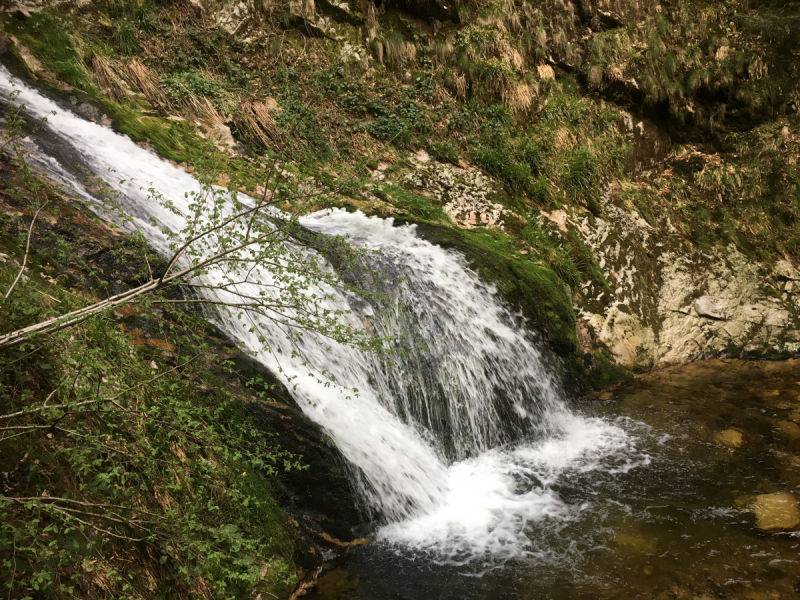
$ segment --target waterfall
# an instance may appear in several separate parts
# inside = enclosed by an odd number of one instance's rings
[[[351,243],[379,251],[367,266],[389,270],[392,282],[385,300],[366,300],[335,290],[332,304],[352,310],[346,318],[353,327],[372,327],[379,335],[392,336],[414,350],[389,361],[335,343],[329,350],[310,342],[302,348],[313,364],[325,367],[344,388],[358,388],[356,396],[311,377],[279,330],[272,331],[269,354],[241,322],[226,314],[219,315],[220,325],[270,369],[294,378],[292,391],[304,412],[330,434],[353,469],[365,501],[381,519],[377,538],[403,546],[433,551],[443,560],[459,562],[488,557],[502,559],[526,554],[529,542],[525,534],[529,524],[545,518],[568,519],[579,509],[562,501],[552,487],[566,471],[608,468],[609,461],[629,463],[633,442],[619,426],[573,414],[564,403],[558,383],[548,369],[534,339],[496,295],[492,287],[481,282],[458,253],[442,249],[416,236],[414,226],[395,227],[390,221],[334,209],[302,217],[301,225],[323,234],[349,235]],[[6,97],[16,88],[29,116],[49,118],[41,136],[29,142],[35,165],[91,203],[97,202],[81,183],[84,168],[103,178],[120,193],[120,201],[153,247],[167,253],[167,243],[160,228],[182,229],[177,216],[149,198],[150,187],[177,203],[186,202],[185,193],[201,189],[196,179],[110,129],[82,119],[19,82],[12,83],[9,73],[0,67],[0,92]]]

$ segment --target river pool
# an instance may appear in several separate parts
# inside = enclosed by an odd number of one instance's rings
[[[529,543],[525,555],[495,562],[484,560],[455,564],[432,553],[412,552],[398,545],[374,542],[333,555],[320,575],[317,589],[307,597],[318,600],[529,599],[664,598],[713,598],[760,599],[797,597],[800,592],[800,512],[795,498],[800,498],[800,361],[770,362],[720,361],[714,360],[675,367],[645,375],[623,388],[575,403],[577,412],[610,421],[623,428],[636,442],[637,459],[606,469],[576,470],[561,475],[556,482],[540,484],[574,510],[567,515],[545,517],[525,525]]]

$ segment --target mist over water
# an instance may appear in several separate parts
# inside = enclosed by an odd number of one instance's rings
[[[413,226],[394,227],[392,221],[334,209],[302,217],[301,225],[324,234],[349,236],[351,243],[381,252],[369,255],[360,282],[388,295],[384,300],[367,300],[334,290],[331,307],[349,309],[349,324],[395,338],[410,351],[389,361],[334,343],[329,350],[309,339],[301,348],[313,365],[328,370],[343,388],[331,387],[309,374],[277,325],[270,333],[271,354],[264,352],[257,338],[238,320],[224,313],[216,318],[225,331],[270,369],[295,379],[291,390],[303,411],[329,433],[353,467],[355,482],[380,524],[375,537],[399,548],[424,551],[440,562],[485,564],[528,555],[532,551],[527,526],[541,520],[570,521],[586,507],[563,501],[554,488],[569,473],[628,470],[648,461],[622,426],[597,418],[586,418],[569,411],[560,387],[539,350],[536,340],[459,255],[418,238]],[[6,97],[15,89],[31,117],[48,117],[45,134],[30,143],[36,166],[73,189],[89,202],[98,203],[82,184],[84,167],[119,191],[124,208],[153,247],[166,254],[169,248],[160,228],[181,229],[181,219],[150,198],[150,187],[179,206],[188,204],[187,192],[201,190],[196,179],[108,128],[83,120],[21,83],[12,86],[8,72],[0,68],[0,89]],[[366,276],[372,268],[388,271],[390,284],[374,283]]]

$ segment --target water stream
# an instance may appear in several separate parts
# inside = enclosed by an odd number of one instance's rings
[[[765,600],[796,598],[800,591],[800,513],[787,509],[784,501],[800,494],[800,360],[781,362],[711,361],[686,365],[647,375],[603,400],[584,403],[581,411],[605,419],[630,419],[624,426],[652,458],[647,468],[564,472],[551,489],[567,505],[583,507],[572,519],[542,519],[528,523],[529,553],[475,577],[473,568],[439,564],[427,557],[375,545],[355,549],[335,559],[321,575],[318,588],[309,600],[457,600],[596,600],[600,599]]]
[[[365,549],[348,554],[347,562],[323,577],[318,598],[507,598],[650,597],[653,573],[668,572],[670,562],[691,544],[691,522],[715,523],[740,544],[752,543],[752,522],[740,531],[741,512],[733,500],[709,491],[708,478],[728,457],[709,459],[706,441],[693,443],[669,422],[653,418],[667,405],[669,393],[649,408],[633,403],[570,409],[533,336],[457,253],[439,248],[418,237],[413,227],[334,209],[302,217],[303,226],[326,235],[349,235],[351,243],[377,251],[366,265],[389,272],[388,299],[368,301],[335,291],[331,305],[352,310],[348,323],[400,339],[414,350],[389,362],[338,344],[327,350],[312,342],[302,348],[313,363],[327,368],[345,388],[358,388],[358,396],[329,386],[309,373],[277,328],[270,335],[270,355],[240,321],[224,314],[215,317],[232,338],[255,353],[268,368],[294,378],[293,392],[303,411],[329,433],[353,467],[353,478],[376,519],[375,542]],[[28,141],[36,166],[95,206],[97,201],[84,185],[85,170],[102,177],[120,193],[124,208],[154,248],[167,252],[161,226],[181,229],[176,216],[150,197],[149,188],[178,203],[199,186],[195,178],[105,127],[82,119],[22,83],[12,83],[8,73],[0,68],[0,93],[7,97],[15,88],[30,115],[39,118],[55,111],[40,134]],[[709,532],[698,526],[699,550],[690,556],[708,559]],[[614,594],[626,571],[636,585],[628,593]],[[778,561],[795,550],[780,550]],[[759,486],[741,484],[751,494]],[[795,541],[783,538],[786,549]],[[658,583],[669,592],[663,576]]]
[[[345,388],[358,388],[358,397],[327,385],[309,374],[278,328],[271,334],[272,354],[260,353],[261,345],[241,322],[224,314],[218,317],[231,337],[256,353],[265,366],[295,378],[293,392],[304,411],[333,437],[350,463],[366,503],[384,526],[376,534],[379,539],[406,547],[434,551],[438,560],[487,564],[526,554],[530,543],[524,532],[527,523],[545,518],[568,520],[581,510],[553,493],[553,484],[568,470],[615,469],[620,464],[638,464],[648,459],[637,454],[634,441],[623,429],[606,420],[575,415],[564,403],[560,387],[545,365],[534,340],[500,301],[492,288],[482,283],[457,253],[446,251],[417,237],[413,226],[394,227],[391,221],[335,210],[304,216],[302,225],[322,233],[351,236],[351,243],[382,251],[372,259],[392,274],[390,300],[369,303],[338,292],[332,302],[353,311],[349,323],[357,328],[368,322],[381,334],[398,336],[416,350],[387,363],[348,347],[335,346],[329,351],[311,342],[302,348],[306,356],[330,371]],[[155,249],[168,249],[160,228],[181,229],[180,219],[151,198],[150,188],[181,205],[190,202],[185,193],[200,190],[196,179],[108,128],[86,120],[61,107],[21,82],[12,82],[5,70],[0,71],[0,91],[7,96],[16,88],[28,115],[48,121],[30,147],[39,167],[93,204],[97,202],[83,185],[85,170],[102,177],[119,192],[125,210]]]

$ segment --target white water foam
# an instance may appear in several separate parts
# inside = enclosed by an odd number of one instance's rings
[[[619,463],[636,465],[635,444],[622,428],[598,419],[588,419],[572,414],[561,400],[561,392],[533,341],[501,303],[491,287],[482,283],[457,253],[446,251],[417,237],[413,227],[393,227],[390,221],[335,210],[303,217],[303,225],[326,234],[349,234],[354,243],[382,249],[381,264],[395,268],[397,278],[389,302],[372,305],[338,292],[333,303],[353,310],[349,323],[359,327],[368,321],[380,334],[404,336],[420,349],[402,360],[384,364],[351,348],[335,345],[328,351],[312,343],[303,349],[315,364],[325,366],[343,386],[361,390],[352,397],[307,375],[308,369],[296,359],[279,329],[271,333],[272,354],[263,353],[257,339],[236,319],[222,314],[219,318],[230,336],[254,352],[268,368],[296,378],[293,391],[302,409],[331,435],[346,458],[355,466],[362,494],[385,524],[376,536],[390,543],[435,553],[439,560],[457,562],[525,556],[529,547],[526,526],[542,519],[566,520],[582,508],[565,504],[551,488],[566,472],[617,468]],[[120,192],[126,210],[155,249],[167,250],[160,226],[181,229],[176,216],[149,198],[148,187],[177,203],[186,201],[185,193],[200,190],[195,178],[110,130],[64,110],[23,83],[12,87],[8,72],[0,68],[0,90],[7,97],[15,88],[28,113],[39,118],[48,115],[47,130],[76,154],[73,166],[41,154],[38,166],[71,185],[86,198],[92,197],[81,185],[75,164],[86,165]],[[157,219],[158,227],[148,225],[150,217]]]

